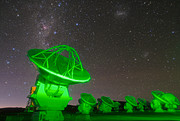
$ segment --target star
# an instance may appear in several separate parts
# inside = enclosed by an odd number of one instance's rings
[[[61,6],[61,2],[57,5],[60,7]]]
[[[54,30],[54,34],[57,34],[56,30],[55,32]]]
[[[10,61],[6,60],[6,64],[10,64]]]

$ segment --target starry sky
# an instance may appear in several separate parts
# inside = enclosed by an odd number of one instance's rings
[[[29,60],[27,56],[27,51],[34,48],[45,49],[59,45],[68,45],[74,48],[78,53],[84,68],[90,73],[91,79],[89,83],[72,85],[68,87],[70,95],[73,99],[69,104],[77,105],[81,93],[91,93],[96,99],[102,96],[108,96],[114,100],[124,101],[124,97],[128,95],[134,96],[136,99],[140,97],[150,101],[152,100],[151,91],[156,90],[172,93],[180,100],[180,18],[179,14],[180,8],[180,0],[1,0],[0,7],[0,83],[0,107],[25,107],[28,99],[26,98],[30,91],[31,86],[34,86],[36,78],[38,73]]]

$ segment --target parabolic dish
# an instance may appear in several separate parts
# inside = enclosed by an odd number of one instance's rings
[[[165,93],[161,91],[153,91],[151,92],[154,97],[155,98],[164,103],[169,103],[167,101],[162,98],[162,97]]]
[[[93,94],[81,93],[81,99],[86,103],[90,105],[95,105],[96,103],[96,99],[91,95]]]
[[[176,105],[180,105],[180,102],[176,96],[174,104]]]
[[[145,99],[143,98],[138,98],[137,101],[141,104],[145,106],[146,106],[147,103]]]
[[[125,96],[125,100],[129,103],[134,106],[137,106],[137,103],[135,97],[131,96]]]
[[[103,102],[107,105],[111,107],[114,107],[114,102],[108,97],[102,96],[101,98],[102,102]]]
[[[170,104],[180,105],[180,102],[179,101],[173,94],[169,93],[164,93],[166,94],[162,95],[162,98],[168,102]]]
[[[32,62],[38,67],[38,70],[43,77],[49,81],[57,84],[68,85],[80,83],[85,83],[89,81],[90,79],[90,75],[82,66],[82,64],[79,57],[77,53],[73,48],[66,45],[61,45],[46,49],[48,50],[37,49],[33,49],[29,50],[27,55]],[[63,55],[67,54],[66,55],[66,56]]]

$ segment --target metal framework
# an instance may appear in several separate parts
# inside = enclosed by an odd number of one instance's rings
[[[36,65],[40,68],[54,75],[64,79],[76,82],[83,82],[81,83],[87,82],[90,80],[90,76],[85,69],[84,70],[78,54],[77,53],[72,47],[65,45],[58,45],[60,46],[55,46],[51,48],[44,50],[42,50],[35,54],[30,57],[30,60]],[[68,53],[67,57],[63,56],[63,55],[65,51]],[[74,77],[74,75],[78,75],[78,77]],[[80,76],[80,75],[84,76],[82,79]],[[35,51],[37,51],[36,49]],[[83,74],[80,74],[81,73]]]

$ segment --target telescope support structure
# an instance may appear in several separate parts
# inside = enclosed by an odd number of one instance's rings
[[[69,98],[68,86],[63,85],[59,85],[51,83],[40,75],[39,76],[36,82],[35,86],[37,87],[35,91],[32,95],[28,96],[33,102],[34,104],[37,108],[38,109],[34,112],[32,120],[35,121],[44,121],[42,120],[56,121],[54,120],[63,121],[64,119],[64,118],[62,114],[62,110],[64,110],[66,106],[67,106],[69,101],[73,99],[70,96]]]

